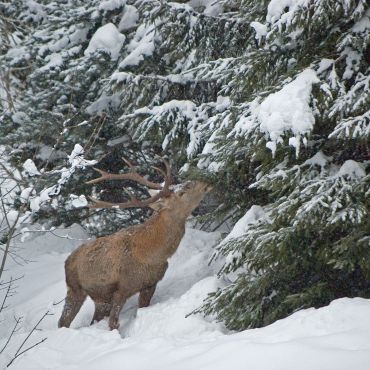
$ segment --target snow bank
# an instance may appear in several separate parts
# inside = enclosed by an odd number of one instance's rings
[[[4,320],[0,324],[0,347],[1,349],[11,328],[13,315],[24,315],[22,329],[14,335],[5,353],[0,357],[0,368],[4,367],[42,314],[48,309],[54,312],[55,316],[48,316],[39,327],[44,330],[33,333],[29,346],[46,337],[46,341],[27,352],[16,360],[11,367],[15,370],[99,370],[103,369],[116,370],[127,368],[134,370],[223,370],[227,369],[238,370],[346,370],[350,369],[367,370],[370,358],[370,300],[345,298],[334,301],[327,308],[302,310],[265,328],[244,331],[239,333],[227,333],[223,326],[199,315],[186,317],[189,312],[199,305],[208,292],[213,290],[221,283],[214,277],[218,266],[208,266],[208,261],[219,234],[187,229],[186,234],[177,252],[171,259],[165,277],[159,284],[150,306],[137,310],[137,296],[127,302],[120,316],[121,330],[108,331],[106,320],[88,327],[93,311],[92,301],[87,300],[70,328],[56,329],[62,305],[52,305],[65,295],[63,263],[68,253],[87,237],[77,225],[71,230],[55,230],[59,238],[50,233],[41,236],[37,233],[25,243],[24,257],[37,261],[23,266],[11,265],[12,274],[25,273],[24,279],[19,285],[18,294],[12,297]],[[262,215],[259,209],[254,208],[241,224],[248,224]]]

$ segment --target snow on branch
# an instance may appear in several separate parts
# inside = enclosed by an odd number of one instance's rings
[[[319,82],[316,73],[311,69],[306,69],[297,76],[294,80],[287,84],[280,90],[267,96],[261,103],[259,97],[250,103],[248,111],[238,120],[229,136],[247,136],[257,128],[264,134],[267,140],[266,147],[271,150],[274,157],[278,144],[283,143],[283,136],[287,133],[291,135],[289,139],[289,145],[296,147],[296,155],[298,158],[301,141],[306,142],[305,136],[309,135],[313,128],[315,120],[310,104],[312,87],[313,84]]]
[[[359,116],[355,117],[350,117],[346,119],[341,120],[337,125],[334,130],[329,136],[329,138],[339,138],[343,139],[348,138],[370,138],[370,110]]]
[[[69,168],[65,167],[59,170],[52,171],[53,174],[58,173],[60,174],[60,176],[56,183],[50,187],[42,189],[36,196],[33,192],[29,192],[29,194],[32,194],[30,201],[30,207],[33,212],[37,212],[40,208],[43,203],[50,200],[52,196],[55,196],[59,194],[62,187],[71,177],[77,169],[83,169],[89,166],[92,166],[98,162],[95,160],[86,160],[84,157],[84,149],[80,144],[76,144],[73,150],[69,156],[68,155]],[[82,202],[78,202],[79,207]]]

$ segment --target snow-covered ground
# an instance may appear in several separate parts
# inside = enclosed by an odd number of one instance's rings
[[[23,244],[22,256],[33,261],[21,267],[11,262],[12,277],[25,275],[19,283],[18,293],[10,299],[8,309],[0,315],[0,351],[14,324],[13,316],[23,316],[23,325],[0,356],[0,369],[4,368],[39,318],[48,310],[55,315],[44,318],[40,325],[41,331],[33,332],[24,349],[46,337],[44,342],[22,355],[10,367],[14,369],[23,370],[61,369],[66,370],[120,369],[141,370],[227,370],[249,369],[254,370],[370,370],[370,300],[360,299],[340,299],[323,308],[302,310],[285,319],[264,328],[234,333],[227,332],[222,325],[198,315],[185,316],[199,305],[209,291],[214,290],[221,282],[216,279],[215,274],[219,266],[208,266],[208,260],[219,237],[218,233],[207,233],[189,228],[177,252],[170,261],[170,265],[153,298],[151,306],[138,310],[136,306],[137,297],[131,298],[125,305],[120,317],[120,330],[108,331],[106,320],[89,326],[93,311],[92,301],[87,300],[70,328],[57,329],[57,322],[64,303],[53,305],[64,298],[65,290],[63,263],[68,253],[87,237],[78,226],[68,230],[57,230],[58,234],[68,238],[62,238],[49,234],[39,236],[35,234]]]

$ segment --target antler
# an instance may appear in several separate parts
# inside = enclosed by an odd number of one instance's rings
[[[134,181],[151,189],[159,190],[158,193],[144,200],[140,200],[133,196],[133,194],[126,189],[125,190],[129,195],[131,199],[129,202],[119,203],[108,202],[90,198],[93,204],[89,205],[89,208],[121,208],[119,209],[142,207],[147,207],[162,197],[168,196],[171,192],[169,189],[171,182],[171,169],[170,165],[163,157],[162,160],[166,168],[166,172],[159,168],[152,167],[157,171],[164,176],[164,182],[163,187],[161,184],[150,181],[138,174],[134,165],[123,157],[124,162],[128,165],[130,169],[128,173],[122,174],[114,174],[95,168],[94,168],[101,176],[98,178],[88,181],[87,184],[93,184],[108,180],[129,180]]]

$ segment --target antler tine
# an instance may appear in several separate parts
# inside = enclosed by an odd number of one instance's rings
[[[134,169],[135,167],[129,160],[124,157],[122,157],[122,159],[130,169]]]
[[[171,168],[169,163],[165,159],[161,158],[166,168],[166,172],[159,168],[153,167],[164,176],[164,185],[152,182],[137,173],[134,165],[123,157],[124,162],[130,167],[130,172],[123,174],[114,174],[95,168],[94,168],[100,175],[100,177],[87,182],[87,184],[93,184],[108,180],[131,180],[146,186],[151,189],[160,190],[156,194],[146,199],[142,200],[135,198],[133,194],[125,188],[124,191],[130,196],[131,200],[123,203],[115,203],[98,200],[94,198],[90,198],[93,203],[88,207],[93,209],[100,208],[116,208],[123,209],[128,208],[149,207],[153,203],[163,197],[168,196],[170,192],[169,187],[171,183]]]
[[[161,174],[164,178],[166,177],[166,173],[161,169],[160,168],[155,166],[151,166],[151,168],[152,168]]]
[[[132,198],[132,200],[128,202],[120,203],[115,203],[111,202],[103,201],[90,197],[88,198],[94,203],[87,206],[91,209],[106,208],[116,208],[120,209],[135,208],[139,208],[148,207],[153,203],[158,200],[163,196],[163,192],[161,191],[149,198],[143,200],[139,200],[136,198]]]
[[[88,184],[95,184],[103,181],[110,180],[129,180],[134,181],[148,187],[149,188],[159,190],[163,189],[161,185],[148,180],[142,176],[137,173],[136,171],[132,171],[128,173],[122,174],[117,174],[109,173],[105,171],[95,168],[93,169],[98,172],[101,176],[95,179],[90,180],[85,183]]]

